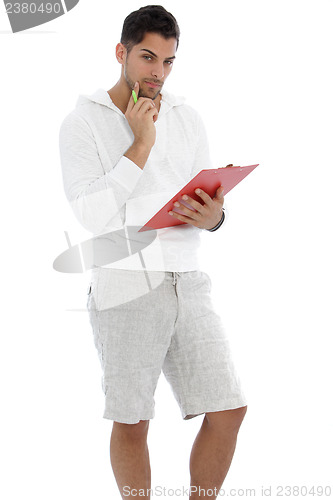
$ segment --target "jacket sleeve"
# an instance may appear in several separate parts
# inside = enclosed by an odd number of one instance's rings
[[[211,160],[207,135],[203,121],[199,114],[197,114],[197,131],[196,136],[197,140],[196,145],[196,151],[194,163],[191,174],[191,178],[195,177],[201,170],[206,169],[212,169],[214,168]],[[225,199],[223,204],[224,212],[224,220],[222,224],[224,227],[228,216],[228,210]]]
[[[111,224],[122,225],[119,212],[124,205],[134,189],[143,172],[141,168],[125,156],[121,156],[119,160],[109,172],[104,171],[93,134],[87,122],[73,111],[63,121],[60,127],[59,140],[60,157],[65,194],[77,219],[85,229],[95,234],[101,234],[106,231],[106,227]]]

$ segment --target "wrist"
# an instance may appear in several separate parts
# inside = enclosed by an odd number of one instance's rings
[[[225,210],[226,209],[222,208],[222,216],[220,220],[217,225],[212,228],[206,230],[211,232],[216,230],[220,228],[223,223],[225,219]]]
[[[132,146],[134,148],[143,153],[150,153],[152,146],[142,139],[139,139],[135,138],[133,143]]]
[[[142,169],[143,169],[146,163],[150,153],[151,149],[151,147],[147,146],[148,145],[144,143],[139,141],[134,141],[132,145],[126,152],[124,155],[135,163]]]

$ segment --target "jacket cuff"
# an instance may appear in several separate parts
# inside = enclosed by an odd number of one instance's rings
[[[116,165],[111,172],[112,172],[112,177],[122,186],[129,191],[133,191],[139,179],[143,173],[143,170],[131,160],[123,155]]]

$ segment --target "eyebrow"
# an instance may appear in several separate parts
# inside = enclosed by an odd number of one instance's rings
[[[143,49],[145,48],[139,50],[141,51],[145,51],[149,53],[155,57],[157,58],[158,56],[148,49]],[[175,57],[177,56],[173,56],[165,58],[165,60],[169,60],[177,58]]]

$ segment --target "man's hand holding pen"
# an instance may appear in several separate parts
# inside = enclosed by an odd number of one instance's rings
[[[139,83],[136,82],[131,96],[130,97],[125,115],[134,136],[134,141],[132,145],[123,155],[135,163],[139,168],[143,169],[146,163],[156,139],[156,130],[155,123],[158,117],[158,111],[155,104],[152,99],[141,97],[137,98],[139,91]]]
[[[132,94],[129,100],[125,116],[134,134],[134,142],[140,144],[149,149],[149,152],[154,145],[156,138],[156,132],[155,123],[158,117],[158,113],[154,101],[151,99],[142,97],[138,98],[136,97],[139,93],[139,84],[137,81],[134,86],[134,95]]]

